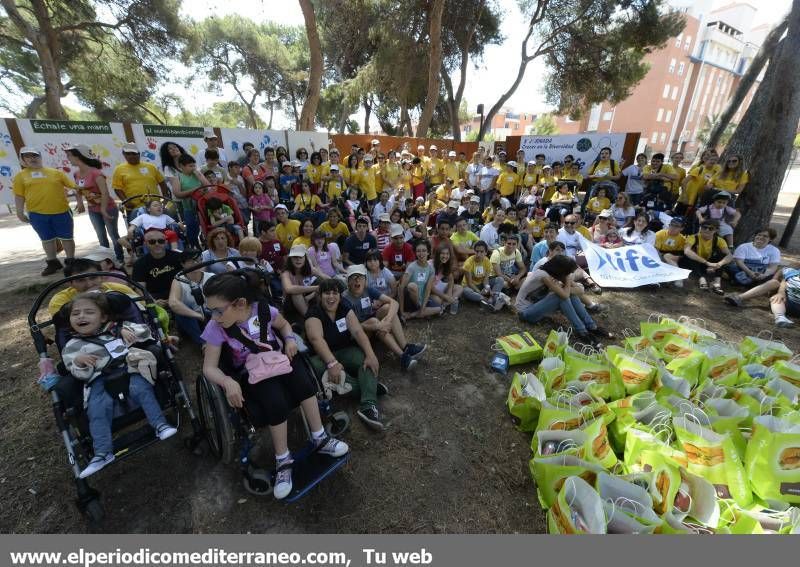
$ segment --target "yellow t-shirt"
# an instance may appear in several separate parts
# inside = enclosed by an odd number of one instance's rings
[[[334,200],[342,194],[344,190],[344,184],[339,178],[330,180],[326,183],[325,192],[327,196],[329,202]]]
[[[412,171],[411,180],[412,185],[418,185],[423,182],[426,175],[426,170],[424,163],[412,167]]]
[[[706,240],[699,238],[699,235],[691,235],[686,238],[685,244],[693,248],[698,238],[699,240],[696,250],[694,250],[699,256],[706,260],[707,260],[711,257],[712,249],[712,239]],[[727,244],[722,237],[716,236],[718,250],[726,255],[729,251]]]
[[[428,167],[430,178],[430,182],[434,184],[438,184],[444,182],[444,161],[439,158],[429,158],[428,163]]]
[[[534,219],[528,222],[528,228],[530,233],[532,237],[538,239],[543,237],[544,230],[548,223],[547,219],[538,220]]]
[[[658,172],[654,171],[651,165],[647,165],[642,169],[643,175],[646,175],[654,173],[669,174],[674,174],[675,172],[672,166],[667,163],[663,164]],[[671,182],[664,180],[664,184],[668,189],[671,185]]]
[[[610,208],[611,204],[610,200],[605,197],[601,198],[597,197],[592,197],[589,201],[587,205],[587,210],[595,214],[599,214],[602,210]]]
[[[407,192],[411,189],[412,174],[412,170],[400,169],[398,176],[398,185]]]
[[[561,180],[568,181],[573,180],[571,181],[576,181],[579,187],[583,182],[583,176],[579,173],[571,174],[573,173],[564,173],[560,178]]]
[[[285,224],[279,222],[276,227],[276,237],[286,249],[290,249],[293,242],[299,235],[300,227],[300,221],[291,219]]]
[[[163,175],[153,164],[141,161],[138,165],[133,165],[126,163],[119,164],[114,170],[111,183],[113,189],[123,194],[125,198],[148,194],[161,194],[157,187],[164,179]],[[134,208],[142,205],[141,200],[134,200],[128,203],[128,208]]]
[[[682,203],[690,205],[694,205],[698,196],[704,189],[706,185],[712,178],[716,174],[721,170],[720,164],[716,164],[710,168],[707,168],[701,164],[695,166],[690,169],[687,175],[689,179],[687,182],[685,190],[683,190],[678,200]]]
[[[347,237],[350,235],[350,231],[345,223],[341,221],[337,223],[336,227],[332,227],[329,221],[325,221],[317,228],[326,235],[326,243],[336,242],[341,237]]]
[[[309,237],[303,236],[297,236],[292,242],[292,246],[296,246],[300,245],[305,246],[308,250],[311,246],[311,241]]]
[[[667,229],[663,229],[655,233],[655,247],[658,251],[663,253],[678,252],[683,252],[686,244],[686,237],[680,233],[675,236],[670,236]]]
[[[387,162],[384,168],[384,173],[382,179],[383,183],[383,187],[389,187],[393,188],[397,186],[400,175],[400,167],[397,163]]]
[[[467,230],[463,236],[457,231],[453,233],[450,238],[451,241],[454,245],[463,246],[470,248],[479,240],[478,236],[471,231]]]
[[[52,297],[48,306],[48,310],[51,316],[56,314],[62,306],[66,304],[74,298],[79,293],[77,289],[73,287],[69,287],[58,292]],[[111,282],[103,282],[100,286],[101,290],[105,292],[110,291],[115,291],[123,293],[131,297],[136,297],[139,295],[129,287],[123,284]]]
[[[617,160],[602,160],[595,163],[593,163],[588,170],[590,175],[594,175],[599,176],[605,179],[618,176],[620,173],[619,164]]]
[[[677,174],[679,177],[670,184],[670,189],[672,193],[676,196],[680,193],[680,186],[687,174],[687,170],[683,167],[677,166],[672,165],[673,172]]]
[[[445,162],[444,166],[444,170],[445,178],[449,178],[453,179],[455,186],[461,176],[461,173],[458,162],[454,161],[452,162]]]
[[[592,241],[592,237],[590,232],[588,228],[583,225],[579,225],[576,227],[576,231],[589,241]]]
[[[35,169],[26,168],[21,171],[13,178],[12,187],[14,194],[23,197],[25,201],[25,208],[30,212],[49,215],[65,213],[70,209],[66,197],[65,188],[76,188],[75,182],[62,171],[44,167]]]
[[[300,211],[314,211],[317,207],[321,207],[322,203],[318,195],[311,195],[309,198],[301,193],[295,197],[295,206],[299,208]]]
[[[502,197],[513,195],[519,182],[519,178],[517,174],[512,172],[504,171],[499,176],[496,184]]]
[[[448,188],[446,184],[441,184],[436,190],[436,195],[437,199],[446,203],[450,200],[450,195],[454,187]]]
[[[551,201],[556,191],[556,187],[555,185],[558,180],[553,176],[539,176],[539,183],[543,185],[545,184],[549,185],[545,189],[542,198],[544,202]]]
[[[538,179],[539,175],[534,172],[532,173],[526,172],[522,177],[521,184],[524,188],[528,189],[532,187],[537,184]]]
[[[739,192],[737,189],[740,184],[747,184],[749,181],[749,175],[747,171],[744,171],[738,179],[732,177],[722,178],[720,177],[721,173],[717,173],[711,178],[710,182],[713,187],[718,190],[723,190],[735,194]]]
[[[345,168],[340,171],[348,187],[353,186],[360,186],[360,177],[361,171],[356,168]]]
[[[377,198],[376,183],[376,171],[374,167],[364,169],[361,173],[359,180],[359,185],[367,200],[373,200]]]
[[[557,203],[565,204],[574,201],[574,195],[570,190],[565,193],[557,192],[552,195],[551,200],[554,203],[559,202]]]
[[[317,165],[309,164],[306,169],[306,177],[311,183],[316,184],[320,183],[320,182],[324,169],[323,165]]]
[[[487,278],[494,276],[494,271],[490,259],[485,256],[479,263],[475,256],[471,256],[463,263],[463,272],[472,274],[473,283],[479,286],[483,285]],[[467,278],[465,274],[462,281],[462,285],[467,285]]]

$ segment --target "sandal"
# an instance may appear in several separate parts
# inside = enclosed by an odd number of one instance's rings
[[[709,287],[707,280],[704,278],[700,278],[699,281],[699,287],[701,290],[708,291]]]
[[[724,295],[723,299],[726,303],[734,307],[742,307],[742,301],[738,294],[734,294]]]
[[[711,288],[712,292],[718,295],[724,295],[725,293],[722,288],[720,283],[719,282],[715,282],[711,284]]]

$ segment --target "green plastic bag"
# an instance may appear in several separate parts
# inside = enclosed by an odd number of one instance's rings
[[[681,358],[672,359],[666,366],[667,370],[674,376],[687,381],[690,385],[692,389],[699,387],[706,377],[702,373],[705,357],[702,352],[694,351],[691,355]]]
[[[542,402],[546,399],[544,387],[535,375],[527,373],[515,373],[509,391],[507,399],[507,405],[509,412],[513,417],[516,425],[520,431],[531,432],[535,431]]]
[[[725,499],[733,498],[739,506],[748,506],[752,501],[752,494],[745,475],[744,466],[729,434],[721,434],[684,417],[673,418],[673,427],[681,448],[686,455],[688,471],[704,478],[713,484],[719,497]]]
[[[690,356],[697,349],[697,345],[689,339],[677,334],[668,334],[659,346],[659,352],[664,361],[669,362],[677,358],[684,358]]]
[[[735,348],[727,344],[719,342],[709,343],[698,345],[697,350],[704,354],[705,358],[701,372],[701,376],[706,376],[716,384],[736,386],[738,379],[740,362],[739,355]]]
[[[758,416],[753,421],[752,435],[747,447],[745,458],[745,467],[753,492],[765,501],[780,501],[800,504],[800,426],[772,416]]]
[[[570,333],[561,329],[557,330],[551,330],[543,347],[543,357],[560,357],[567,346],[568,345]]]
[[[566,385],[565,372],[566,367],[564,361],[558,357],[553,356],[542,359],[537,370],[538,379],[544,385],[546,393],[549,395],[555,391],[563,389]]]
[[[675,376],[669,371],[664,363],[660,361],[656,366],[656,376],[652,385],[653,390],[660,395],[663,389],[668,394],[673,393],[687,399],[691,394],[691,384],[686,379]]]
[[[542,348],[536,341],[530,332],[525,331],[519,333],[496,338],[496,344],[508,357],[510,365],[516,365],[541,360],[543,351]]]
[[[607,400],[617,399],[623,396],[625,391],[620,373],[602,353],[586,354],[581,353],[568,346],[564,351],[563,357],[566,365],[565,378],[568,382],[575,380],[583,382],[593,382],[598,385],[595,390],[601,397]]]
[[[704,321],[701,319],[695,319],[684,316],[680,316],[677,321],[678,330],[676,334],[687,339],[692,342],[705,339],[716,339],[716,334],[705,328]]]
[[[577,406],[560,403],[556,400],[549,399],[542,403],[536,430],[569,430],[578,429],[596,419],[601,419],[607,424],[614,420],[614,414],[603,401],[585,405]]]
[[[642,392],[649,390],[652,383],[656,375],[656,367],[647,360],[646,354],[642,353],[633,355],[619,349],[609,349],[606,350],[606,355],[619,372],[626,393],[630,395]]]
[[[682,482],[679,467],[675,465],[659,452],[653,451],[644,451],[641,456],[644,471],[652,473],[652,482],[649,489],[653,502],[653,510],[660,515],[673,511],[674,503]]]
[[[567,478],[554,503],[547,513],[548,534],[606,534],[606,519],[603,504],[599,495],[590,484],[580,477],[572,476]]]
[[[662,316],[658,321],[655,316],[651,316],[647,322],[640,322],[640,335],[650,340],[651,345],[658,349],[667,339],[669,335],[675,335],[679,333],[680,328],[676,321]]]
[[[671,431],[663,431],[670,429],[671,412],[652,398],[647,398],[634,400],[634,408],[627,412],[621,412],[609,426],[613,446],[618,452],[624,453],[627,442],[627,435],[630,429],[635,426],[640,426],[640,429],[651,432],[655,435],[666,436],[665,441],[669,442]]]
[[[779,377],[800,388],[800,365],[797,364],[789,360],[779,360],[774,363],[772,367],[777,373]]]
[[[648,463],[643,460],[643,456],[654,453],[660,455],[668,462],[674,466],[687,466],[686,454],[672,445],[666,433],[658,434],[637,427],[629,428],[624,449],[623,468],[629,474],[644,471]]]
[[[572,476],[579,476],[593,485],[598,474],[605,471],[600,465],[583,460],[571,455],[559,455],[545,457],[533,457],[529,462],[529,469],[537,487],[538,498],[542,508],[547,509],[551,507],[563,485],[566,478]]]
[[[770,338],[763,338],[760,336],[747,336],[740,342],[740,350],[743,356],[750,363],[758,363],[767,366],[771,366],[780,360],[790,360],[793,356],[791,351],[783,342],[771,340],[771,335],[768,331],[767,334]]]
[[[711,427],[716,433],[729,433],[740,459],[744,461],[747,442],[744,437],[743,432],[751,427],[753,417],[746,407],[740,405],[729,399],[711,399],[706,402],[705,406],[708,417],[711,422]]]

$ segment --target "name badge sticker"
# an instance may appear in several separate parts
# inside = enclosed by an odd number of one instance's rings
[[[347,325],[345,317],[340,319],[336,320],[336,326],[340,333],[346,331],[347,329]]]
[[[280,244],[278,243],[274,243],[273,246],[273,248],[275,252],[279,252],[280,250]]]
[[[369,309],[371,306],[371,301],[369,297],[362,297],[360,301],[361,307],[365,309]]]
[[[364,250],[368,250],[369,248],[369,244],[368,242],[364,242],[362,245],[362,249]]]
[[[144,167],[141,167],[139,170],[140,173],[143,174],[147,174],[148,172],[148,168]]]
[[[424,282],[426,279],[426,274],[423,272],[418,272],[416,278],[418,282]]]
[[[115,359],[125,355],[128,353],[128,349],[124,342],[121,338],[119,338],[109,342],[104,345],[111,357]]]
[[[260,335],[260,324],[257,316],[254,316],[249,319],[247,323],[248,327],[248,332],[252,335]]]
[[[42,171],[33,171],[30,173],[30,177],[33,178],[43,178],[45,177]]]

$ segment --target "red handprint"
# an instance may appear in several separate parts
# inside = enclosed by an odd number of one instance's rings
[[[45,145],[44,143],[44,148],[49,155],[56,155],[58,151],[58,147],[55,145],[51,143],[46,143]]]
[[[157,141],[155,138],[149,137],[147,139],[147,145],[148,149],[152,150],[156,150],[158,146]]]

